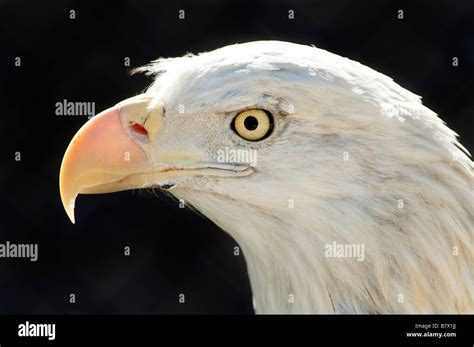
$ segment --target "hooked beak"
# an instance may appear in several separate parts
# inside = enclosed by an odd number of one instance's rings
[[[152,97],[143,94],[126,100],[106,110],[89,120],[76,134],[70,143],[66,151],[62,162],[59,179],[61,199],[67,214],[73,223],[75,200],[78,194],[87,194],[104,193],[144,187],[149,181],[151,173],[167,169],[165,165],[154,167],[150,162],[145,148],[150,136],[156,136],[161,127],[162,108],[158,107],[151,110],[146,109]]]

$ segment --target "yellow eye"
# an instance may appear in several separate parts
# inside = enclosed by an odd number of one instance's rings
[[[257,141],[263,139],[268,136],[273,128],[273,119],[270,114],[263,110],[259,109],[250,109],[240,113],[234,118],[233,123],[233,129],[243,138],[250,141]]]

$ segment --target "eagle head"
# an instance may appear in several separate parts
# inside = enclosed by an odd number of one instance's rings
[[[77,194],[93,194],[140,188],[161,187],[202,213],[235,238],[242,248],[246,258],[256,311],[260,313],[311,312],[397,313],[410,312],[464,312],[473,310],[472,163],[456,136],[433,111],[422,105],[420,98],[397,84],[388,77],[356,62],[314,47],[276,41],[262,41],[228,46],[206,53],[170,59],[159,59],[137,70],[153,76],[154,82],[145,93],[123,101],[89,120],[76,134],[65,153],[60,174],[60,192],[66,212],[74,223],[74,205]]]

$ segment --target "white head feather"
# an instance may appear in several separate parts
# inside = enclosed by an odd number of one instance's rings
[[[241,178],[206,177],[178,182],[172,194],[186,200],[237,240],[245,253],[257,313],[311,312],[380,312],[470,312],[474,311],[472,162],[457,141],[456,136],[433,111],[422,105],[419,97],[406,90],[384,75],[358,63],[317,48],[276,41],[264,41],[229,46],[207,53],[172,59],[159,59],[141,70],[157,76],[149,91],[166,106],[167,124],[173,125],[175,142],[167,144],[205,153],[211,160],[223,147],[257,149],[258,161],[253,175]],[[231,117],[236,111],[255,106],[269,110],[275,117],[275,128],[271,136],[260,143],[252,143],[239,139],[228,127]],[[328,258],[324,253],[332,243],[364,245],[364,262],[351,258]]]

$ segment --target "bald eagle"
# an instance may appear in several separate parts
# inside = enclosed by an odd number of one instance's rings
[[[75,135],[65,153],[60,172],[60,193],[65,210],[74,224],[74,202],[78,194],[93,194],[160,186],[198,210],[235,238],[245,253],[256,313],[453,313],[474,311],[472,161],[468,152],[457,140],[457,135],[432,111],[421,103],[420,97],[401,87],[388,77],[356,62],[315,47],[277,41],[260,41],[227,46],[210,52],[169,59],[161,58],[136,70],[153,76],[154,81],[145,93],[125,100],[89,120]]]

